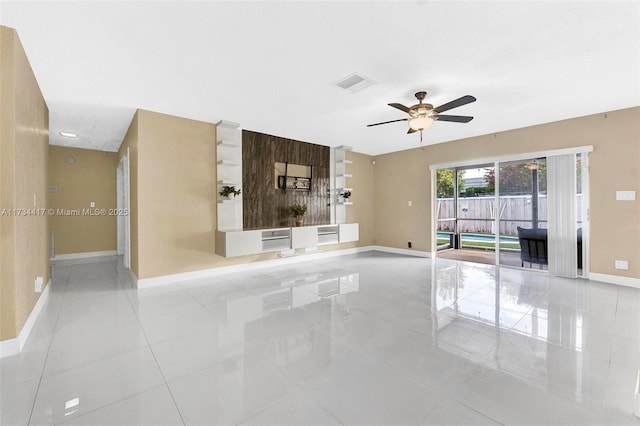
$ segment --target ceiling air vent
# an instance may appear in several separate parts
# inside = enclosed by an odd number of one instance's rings
[[[357,73],[353,73],[341,79],[335,83],[338,87],[355,93],[364,89],[376,83],[363,75]]]

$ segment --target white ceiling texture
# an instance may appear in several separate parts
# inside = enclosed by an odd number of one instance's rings
[[[399,1],[125,2],[1,1],[0,23],[17,29],[50,110],[51,144],[117,151],[136,107],[213,123],[223,119],[240,123],[246,129],[329,146],[350,145],[357,151],[374,155],[421,146],[419,134],[407,135],[406,121],[368,128],[367,124],[406,117],[403,112],[389,107],[387,103],[415,104],[414,91],[428,91],[426,101],[436,106],[470,93],[479,100],[446,113],[476,117],[468,124],[437,122],[424,132],[422,145],[426,145],[590,114],[640,105],[640,2],[595,1],[584,2],[496,1]],[[356,71],[376,83],[356,93],[337,87],[334,83]],[[59,131],[77,132],[78,139],[63,138]]]

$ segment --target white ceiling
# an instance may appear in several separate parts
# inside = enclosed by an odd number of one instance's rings
[[[114,151],[119,147],[136,107],[214,123],[222,119],[237,122],[247,129],[330,146],[349,144],[357,151],[373,155],[421,146],[418,134],[406,135],[407,124],[403,122],[368,128],[364,125],[403,117],[403,113],[386,105],[390,101],[412,106],[416,90],[427,90],[427,102],[436,106],[470,93],[479,101],[448,112],[476,117],[468,124],[437,122],[424,133],[424,145],[442,142],[590,114],[640,105],[640,2],[512,2],[484,1],[462,2],[413,1],[365,2],[293,1],[271,2],[21,2],[1,1],[0,23],[17,29],[50,110],[51,143]],[[355,71],[378,83],[356,94],[332,84]],[[62,129],[79,133],[78,140],[64,139],[58,134]]]

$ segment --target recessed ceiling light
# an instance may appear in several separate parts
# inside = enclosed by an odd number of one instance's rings
[[[59,134],[64,137],[75,138],[77,138],[77,134],[72,132],[69,132],[61,131]]]

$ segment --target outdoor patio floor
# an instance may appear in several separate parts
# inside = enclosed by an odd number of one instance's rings
[[[450,249],[438,251],[436,255],[439,258],[471,262],[491,265],[495,265],[495,252],[492,250],[487,250],[463,248],[461,249]],[[521,267],[520,252],[507,252],[503,251],[500,255],[500,265],[509,266]],[[540,265],[531,265],[531,269],[540,269]],[[529,263],[525,263],[524,267],[526,268],[530,267]],[[543,270],[547,269],[547,265],[543,265]]]

